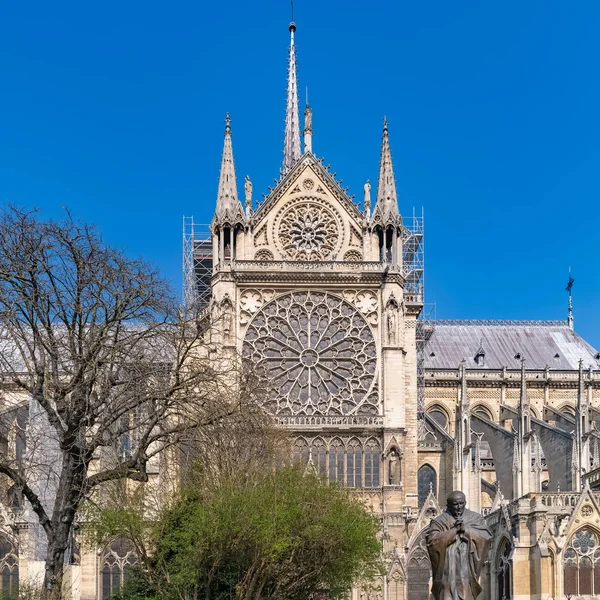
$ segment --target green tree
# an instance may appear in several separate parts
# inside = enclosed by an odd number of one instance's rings
[[[372,579],[379,572],[381,544],[378,538],[378,523],[358,499],[345,489],[324,482],[295,468],[268,469],[244,479],[233,476],[215,486],[190,486],[178,502],[165,512],[154,530],[154,551],[147,567],[147,577],[158,598],[221,600],[227,599],[246,600],[300,600],[310,598],[315,591],[324,590],[333,598],[344,597],[356,581]]]

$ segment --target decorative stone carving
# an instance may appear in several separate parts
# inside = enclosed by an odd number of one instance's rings
[[[331,260],[340,238],[340,227],[338,221],[331,210],[327,206],[309,202],[304,203],[296,203],[287,208],[279,220],[276,237],[285,255],[292,260]]]
[[[343,260],[345,261],[354,262],[358,262],[362,261],[362,254],[357,250],[348,250],[344,255]]]
[[[254,314],[263,304],[263,300],[261,292],[257,290],[247,290],[242,293],[240,300],[240,304],[241,310],[250,314]]]
[[[225,339],[229,339],[234,332],[233,319],[233,305],[230,298],[228,294],[225,294],[220,304],[221,313],[222,317],[222,323]]]
[[[378,321],[378,301],[376,293],[370,290],[361,290],[357,291],[353,290],[345,290],[343,293],[345,299],[359,309],[361,313],[367,317],[368,322],[372,325],[376,325]]]
[[[308,178],[306,178],[302,183],[303,188],[308,191],[312,190],[314,187],[314,182],[312,179]]]
[[[254,259],[257,260],[268,260],[270,261],[274,259],[273,253],[269,250],[265,249],[261,249],[256,252]]]
[[[378,396],[376,388],[377,355],[375,341],[369,325],[360,312],[341,298],[328,293],[302,291],[284,294],[265,304],[257,313],[249,324],[243,345],[243,356],[248,366],[256,371],[270,389],[264,406],[272,413],[280,416],[295,415],[378,415]]]
[[[248,289],[243,291],[240,297],[240,324],[247,324],[250,320],[252,315],[256,313],[264,304],[272,299],[274,295],[274,290],[270,289],[261,290],[253,289]]]
[[[246,176],[244,186],[245,194],[246,210],[249,211],[252,206],[252,194],[253,186],[249,176]]]

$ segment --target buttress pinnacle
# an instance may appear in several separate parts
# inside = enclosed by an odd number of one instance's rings
[[[374,214],[377,212],[384,221],[391,217],[393,218],[399,215],[397,196],[392,161],[387,120],[385,117],[384,120],[379,175],[376,204]]]
[[[224,136],[224,142],[217,197],[215,216],[216,220],[232,219],[236,214],[243,213],[242,206],[238,198],[236,178],[232,146],[231,125],[231,120],[228,112],[225,121],[226,124]]]

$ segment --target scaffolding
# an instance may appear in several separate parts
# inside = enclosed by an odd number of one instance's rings
[[[203,309],[209,303],[211,295],[211,287],[210,283],[213,267],[213,249],[211,233],[208,225],[195,223],[193,216],[183,216],[183,250],[182,297],[183,307],[186,312]]]
[[[435,305],[424,305],[424,212],[418,217],[413,207],[412,217],[405,217],[403,221],[405,228],[403,239],[403,263],[405,283],[405,293],[414,302],[423,304],[423,308],[420,313],[416,327],[417,381],[417,413],[418,439],[422,440],[425,436],[425,348],[434,331],[435,313]]]

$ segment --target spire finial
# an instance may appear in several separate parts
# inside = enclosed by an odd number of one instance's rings
[[[242,206],[238,198],[233,152],[232,148],[231,121],[230,114],[226,113],[225,123],[224,142],[216,205],[215,218],[220,220],[224,217],[231,219],[236,215],[243,214]]]
[[[296,30],[296,24],[292,21],[289,26],[290,36],[288,75],[288,83],[286,109],[284,149],[283,170],[282,171],[283,175],[287,174],[301,157],[300,142],[299,111],[295,48],[294,39],[294,34]]]
[[[572,304],[572,291],[573,285],[575,281],[571,274],[571,267],[569,267],[569,274],[568,283],[566,287],[566,291],[567,291],[569,295],[568,306],[568,324],[569,328],[573,330],[574,328],[573,305]]]
[[[377,212],[384,222],[399,216],[396,188],[394,176],[389,138],[388,125],[387,117],[384,117],[378,186],[376,203],[374,211],[374,216]]]

